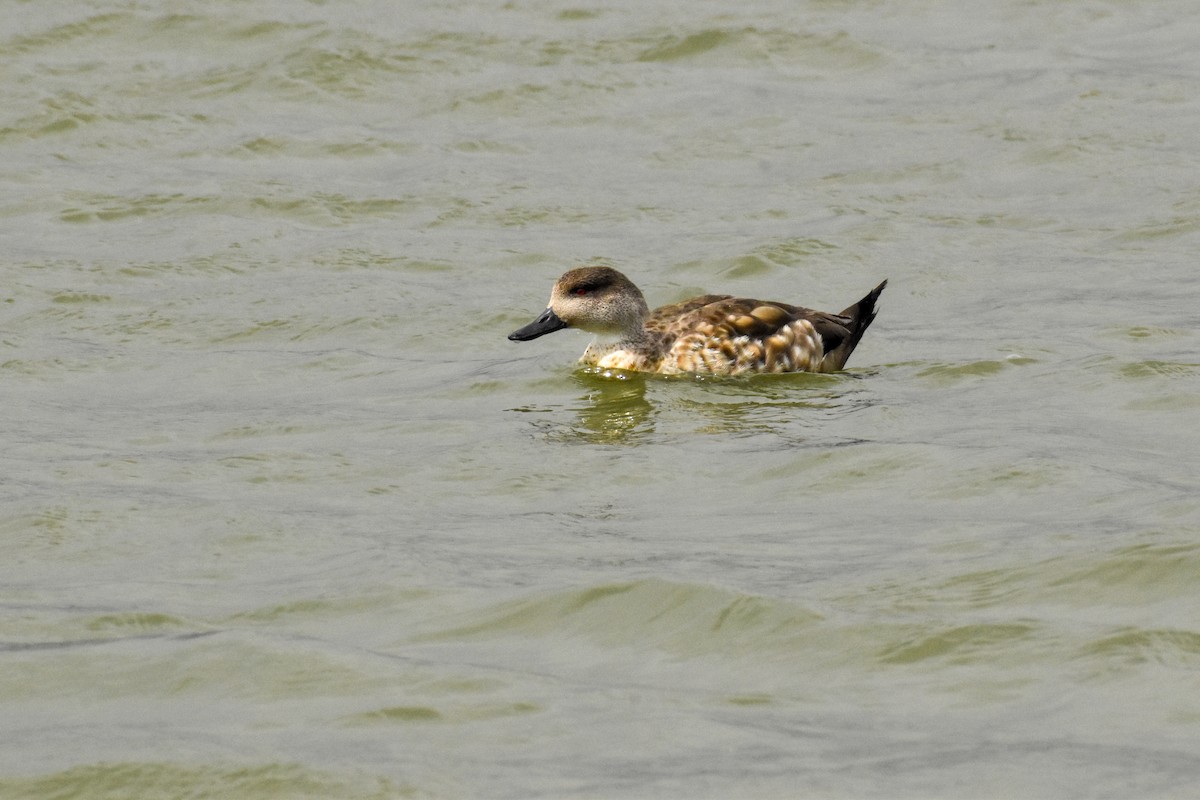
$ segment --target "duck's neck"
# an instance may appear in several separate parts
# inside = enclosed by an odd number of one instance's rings
[[[659,352],[657,335],[648,332],[642,327],[635,331],[626,331],[610,334],[597,334],[586,350],[581,359],[584,363],[633,370],[651,371],[663,353]]]

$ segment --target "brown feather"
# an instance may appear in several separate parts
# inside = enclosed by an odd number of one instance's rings
[[[619,330],[621,338],[616,344],[590,346],[582,359],[598,367],[665,373],[689,372],[734,375],[761,372],[832,372],[842,368],[876,314],[875,304],[887,281],[882,283],[856,304],[837,314],[782,303],[719,295],[706,295],[647,311],[641,292],[623,274],[606,267],[584,267],[566,273],[555,286],[550,306],[567,325],[600,332]]]

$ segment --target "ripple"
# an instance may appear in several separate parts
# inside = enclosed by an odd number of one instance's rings
[[[292,764],[254,764],[189,766],[160,762],[107,762],[73,767],[65,771],[30,777],[0,778],[0,790],[10,797],[86,797],[98,800],[137,797],[234,797],[246,799],[287,797],[356,798],[373,798],[411,796],[418,794],[413,786],[396,784],[386,779],[350,773],[345,775],[320,771]]]
[[[456,640],[495,637],[517,633],[531,635],[583,636],[608,646],[651,645],[682,655],[697,655],[714,651],[733,654],[794,648],[822,617],[784,600],[735,593],[714,587],[650,579],[626,583],[604,584],[542,595],[505,603],[470,614],[471,620],[460,625],[452,623],[438,632],[421,636],[421,640]]]

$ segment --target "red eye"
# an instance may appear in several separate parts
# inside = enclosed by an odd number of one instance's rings
[[[573,294],[577,296],[583,296],[588,293],[588,289],[581,287],[574,290]]]

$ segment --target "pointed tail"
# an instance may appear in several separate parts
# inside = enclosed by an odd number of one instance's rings
[[[885,280],[859,301],[840,312],[839,316],[850,319],[847,326],[848,336],[823,358],[822,371],[832,371],[842,369],[864,334],[877,315],[875,304],[889,281]]]

